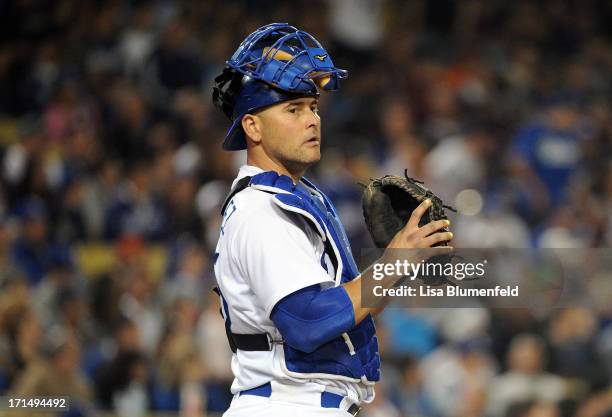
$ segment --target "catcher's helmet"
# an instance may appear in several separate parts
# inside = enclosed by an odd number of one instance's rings
[[[222,74],[215,78],[215,86],[213,90],[213,102],[233,122],[223,142],[223,148],[227,150],[238,150],[246,148],[246,140],[241,125],[241,121],[244,115],[277,103],[305,96],[318,96],[320,90],[333,91],[339,88],[339,79],[347,77],[347,71],[335,67],[329,55],[317,40],[307,33],[285,23],[272,23],[258,29],[247,37],[228,61]]]

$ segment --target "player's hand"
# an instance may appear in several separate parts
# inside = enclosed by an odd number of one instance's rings
[[[431,205],[431,200],[425,200],[414,210],[404,228],[399,231],[391,241],[386,249],[401,249],[430,248],[441,242],[450,241],[453,236],[452,232],[444,231],[439,231],[450,225],[449,220],[441,220],[433,221],[419,228],[420,220]],[[437,246],[435,252],[442,253],[452,251],[452,246]],[[432,253],[432,255],[440,253]]]

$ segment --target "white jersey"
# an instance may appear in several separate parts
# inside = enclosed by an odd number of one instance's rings
[[[247,188],[234,196],[226,210],[216,251],[215,273],[218,285],[229,309],[232,333],[269,333],[274,340],[281,340],[282,336],[270,318],[271,310],[281,299],[294,292],[308,286],[319,284],[325,287],[334,286],[334,276],[330,276],[321,265],[320,261],[324,251],[324,245],[321,238],[301,216],[284,211],[273,202],[273,194]],[[273,384],[319,384],[327,390],[348,396],[357,402],[370,402],[373,398],[373,387],[360,383],[331,379],[307,379],[290,377],[284,370],[284,354],[282,345],[274,344],[271,351],[237,351],[232,358],[231,368],[235,376],[231,389],[234,394],[273,381]],[[241,168],[232,188],[242,178],[264,172],[257,167],[245,165]]]

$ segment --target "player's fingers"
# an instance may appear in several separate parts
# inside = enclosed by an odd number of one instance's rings
[[[449,241],[453,238],[453,233],[451,232],[443,232],[441,233],[435,233],[423,239],[423,243],[427,246],[430,247],[440,242]]]
[[[445,255],[455,250],[453,246],[439,246],[437,247],[427,248],[426,251],[427,256],[430,258],[433,256]]]
[[[427,255],[428,257],[423,259],[429,260],[438,256],[447,255],[454,251],[454,247],[450,246],[437,246],[439,247],[428,248],[427,251]]]
[[[429,208],[432,203],[430,199],[426,199],[412,212],[406,226],[408,229],[412,229],[417,228],[422,217]]]
[[[424,237],[429,235],[441,229],[450,225],[450,221],[445,219],[446,220],[443,220],[433,221],[425,225],[419,229],[419,231],[420,235]]]

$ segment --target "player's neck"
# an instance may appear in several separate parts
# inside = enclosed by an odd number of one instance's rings
[[[250,155],[247,155],[247,165],[255,166],[265,171],[274,171],[281,175],[285,175],[293,179],[294,184],[297,184],[305,172],[305,169],[290,169],[282,164],[269,158],[256,158]]]

